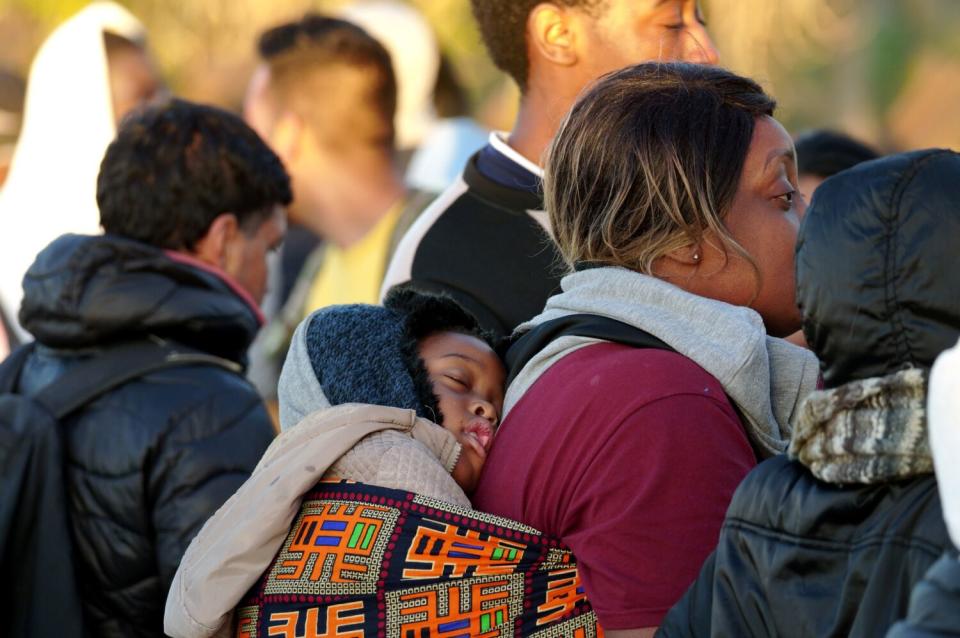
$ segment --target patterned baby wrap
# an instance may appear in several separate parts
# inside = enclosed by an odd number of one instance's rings
[[[572,553],[558,542],[516,522],[470,510],[410,493],[351,482],[321,482],[305,496],[300,511],[277,557],[237,609],[237,636],[244,638],[361,638],[365,637],[422,638],[435,635],[443,638],[516,636],[589,638],[603,635],[583,590]]]

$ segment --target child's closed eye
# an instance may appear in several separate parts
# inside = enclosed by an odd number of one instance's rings
[[[456,386],[465,389],[468,385],[466,381],[462,378],[458,376],[449,374],[445,374],[444,377],[450,381]]]

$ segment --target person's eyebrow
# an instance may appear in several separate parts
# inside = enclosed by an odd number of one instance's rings
[[[795,161],[795,152],[793,148],[784,147],[772,150],[768,155],[764,165],[764,169],[766,169],[774,159],[784,158],[793,164]]]

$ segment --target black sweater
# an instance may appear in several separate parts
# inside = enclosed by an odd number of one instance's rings
[[[484,328],[501,335],[509,335],[516,326],[540,313],[550,295],[558,291],[562,268],[557,249],[542,225],[531,213],[542,214],[542,198],[529,192],[500,185],[484,175],[476,168],[477,155],[469,160],[461,178],[429,208],[400,244],[387,278],[392,284],[410,280],[417,289],[445,292],[455,298],[479,319]]]

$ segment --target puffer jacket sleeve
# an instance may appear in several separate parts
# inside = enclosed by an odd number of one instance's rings
[[[248,478],[273,438],[274,432],[270,419],[259,396],[243,379],[237,379],[173,415],[164,441],[156,451],[156,457],[148,470],[151,521],[155,535],[156,558],[162,587],[168,590],[181,559],[190,542],[206,521]]]
[[[713,599],[713,589],[716,555],[715,551],[707,559],[698,577],[681,599],[668,613],[656,634],[657,637],[682,638],[693,638],[710,635],[710,621]]]
[[[960,636],[960,560],[955,553],[945,555],[931,567],[924,578],[915,586],[911,596],[908,615],[905,620],[893,626],[887,634],[887,638],[943,638]]]

